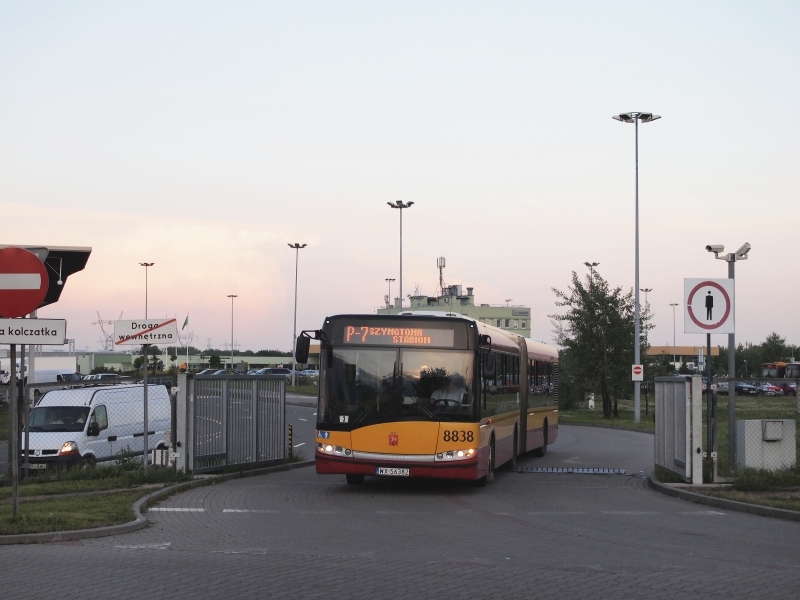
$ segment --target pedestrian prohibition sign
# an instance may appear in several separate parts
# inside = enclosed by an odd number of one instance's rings
[[[44,264],[36,255],[29,251],[21,248],[7,247],[0,250],[0,317],[15,318],[27,315],[38,309],[47,294],[49,283],[49,279]]]
[[[684,282],[684,333],[713,333],[724,334],[735,333],[734,286],[734,279],[708,279],[686,278]]]

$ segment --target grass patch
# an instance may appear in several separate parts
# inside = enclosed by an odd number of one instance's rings
[[[784,470],[772,471],[748,469],[738,471],[736,480],[733,486],[735,490],[745,492],[760,492],[778,490],[789,488],[796,488],[800,489],[800,471],[797,467]]]
[[[286,392],[294,394],[312,396],[315,398],[318,396],[318,385],[300,385],[294,386],[286,385]]]
[[[634,421],[634,400],[618,400],[618,406],[619,418],[604,418],[602,408],[602,400],[596,400],[595,411],[583,408],[559,409],[559,423],[566,425],[575,424],[609,425],[620,426],[650,430],[654,430],[653,409],[653,401],[652,396],[649,400],[648,412],[645,414],[645,398],[641,402],[641,416],[639,424]]]
[[[143,489],[127,492],[97,496],[58,498],[20,503],[20,514],[16,517],[12,517],[12,505],[0,505],[0,535],[62,531],[100,527],[124,523],[134,519],[131,504],[147,493]]]
[[[796,511],[800,511],[800,488],[778,492],[773,491],[765,492],[747,492],[728,489],[720,490],[709,490],[706,488],[700,488],[700,490],[694,488],[692,491],[699,492],[710,496],[759,505]]]
[[[147,484],[162,484],[167,485],[191,480],[191,476],[165,468],[150,468],[145,476],[143,469],[125,470],[119,467],[109,466],[99,466],[92,469],[71,469],[59,472],[56,480],[50,480],[48,475],[35,477],[19,485],[20,497],[52,495],[131,488]],[[10,498],[12,494],[11,484],[0,486],[0,499]]]

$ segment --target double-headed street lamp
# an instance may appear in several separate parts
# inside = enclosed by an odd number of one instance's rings
[[[394,279],[396,278],[385,278],[385,280],[388,284],[388,288],[387,305],[389,305],[393,304],[391,301],[391,283],[396,280]]]
[[[716,259],[721,260],[725,260],[728,264],[728,276],[731,280],[735,280],[735,262],[742,260],[746,260],[751,247],[750,243],[745,243],[736,252],[730,253],[720,256],[724,251],[724,245],[707,245],[706,250],[714,254]],[[730,463],[733,467],[735,463],[736,428],[735,407],[736,400],[735,384],[731,387],[729,380],[728,388],[729,449],[729,455]],[[735,357],[735,334],[732,333],[728,335],[728,375],[729,379],[736,378]]]
[[[292,376],[292,386],[296,387],[296,327],[297,305],[298,273],[299,259],[299,249],[305,248],[308,244],[293,243],[295,244],[288,244],[289,247],[296,250],[296,267],[295,288],[294,311],[293,338],[292,345],[292,355],[293,359]]]
[[[645,293],[645,306],[649,308],[648,296],[646,295],[654,289],[650,288],[643,288],[639,291],[641,291]]]
[[[400,262],[399,285],[400,306],[402,309],[403,295],[403,289],[402,284],[403,280],[402,259],[402,210],[409,208],[415,203],[413,201],[405,203],[402,200],[398,200],[393,203],[391,202],[386,202],[392,209],[399,209],[400,213]]]
[[[584,262],[584,265],[589,268],[592,277],[594,277],[594,268],[600,264],[599,262],[590,262],[586,261],[588,262]]]
[[[148,262],[138,263],[145,267],[146,275],[146,282],[145,305],[145,319],[147,319],[148,313],[148,275],[149,267],[153,266],[155,262],[146,263]]]
[[[234,360],[234,344],[233,340],[234,338],[233,303],[234,298],[238,298],[238,295],[228,295],[227,297],[231,299],[231,370],[233,370]]]
[[[652,113],[635,111],[616,115],[611,118],[622,122],[635,124],[635,289],[634,342],[634,364],[640,364],[640,351],[641,347],[640,330],[639,276],[639,223],[638,162],[638,122],[646,123],[662,118]],[[640,403],[641,381],[634,381],[634,419],[636,423],[640,422]]]

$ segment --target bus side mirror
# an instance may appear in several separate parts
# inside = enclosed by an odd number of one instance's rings
[[[488,352],[483,354],[482,370],[482,374],[484,379],[494,379],[496,375],[496,354],[493,352]]]
[[[311,338],[302,334],[296,339],[295,356],[296,363],[306,364],[308,360],[309,351]]]

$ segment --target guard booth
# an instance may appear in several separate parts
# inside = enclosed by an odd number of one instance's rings
[[[655,464],[673,473],[688,483],[702,484],[703,464],[702,435],[702,380],[700,375],[693,375],[689,381],[684,377],[656,377],[655,382]]]
[[[185,472],[202,473],[219,472],[229,467],[245,465],[254,466],[274,464],[286,460],[285,377],[275,376],[228,375],[224,376],[196,376],[181,372],[178,376],[174,454],[176,468]]]

